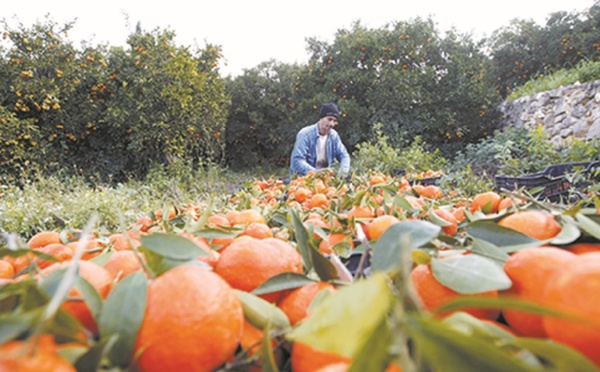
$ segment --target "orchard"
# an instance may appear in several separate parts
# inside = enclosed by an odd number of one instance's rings
[[[0,264],[0,371],[528,371],[591,371],[600,370],[600,217],[593,192],[571,202],[540,200],[525,190],[492,190],[463,198],[450,188],[422,182],[438,172],[395,176],[373,172],[342,178],[327,170],[288,180],[258,178],[228,197],[228,202],[216,208],[211,201],[167,206],[151,213],[119,231],[96,229],[93,217],[86,226],[69,226],[56,231],[42,231],[26,239],[15,234],[6,234]]]

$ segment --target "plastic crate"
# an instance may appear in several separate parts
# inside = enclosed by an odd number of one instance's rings
[[[595,161],[593,162],[583,162],[559,164],[547,167],[544,171],[518,177],[514,177],[499,175],[495,177],[496,188],[499,192],[503,189],[512,190],[523,188],[529,191],[538,188],[541,190],[534,195],[541,199],[557,200],[563,195],[573,192],[577,193],[593,179],[595,180],[598,178],[594,171],[600,167],[600,162]],[[575,171],[580,171],[585,175],[585,180],[574,184],[566,177],[566,174],[577,172]]]

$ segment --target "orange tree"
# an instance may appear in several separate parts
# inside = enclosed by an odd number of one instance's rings
[[[1,139],[15,147],[1,153],[0,163],[10,167],[3,167],[3,175],[10,171],[14,177],[24,163],[36,158],[44,160],[40,167],[49,170],[61,169],[88,175],[98,175],[105,179],[122,179],[128,176],[144,176],[152,164],[165,162],[174,158],[199,159],[206,162],[219,162],[223,156],[225,123],[229,102],[223,83],[218,74],[220,48],[212,45],[197,50],[173,45],[174,32],[165,31],[145,32],[139,29],[128,38],[128,47],[93,46],[85,41],[79,50],[67,39],[72,23],[60,26],[48,19],[43,23],[36,24],[29,29],[22,26],[13,30],[5,23],[5,47],[0,50],[1,103],[4,108],[2,126],[11,121],[11,133],[3,134]],[[15,154],[16,148],[35,153],[27,157]]]

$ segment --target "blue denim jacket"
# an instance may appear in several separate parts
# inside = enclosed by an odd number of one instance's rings
[[[290,166],[290,176],[297,174],[301,176],[305,175],[312,170],[316,170],[317,153],[318,129],[318,123],[302,128],[298,133],[296,137],[296,141],[292,152]],[[335,159],[340,163],[339,172],[343,174],[348,173],[350,166],[350,157],[337,132],[331,128],[327,138],[326,147],[328,163],[329,168]]]

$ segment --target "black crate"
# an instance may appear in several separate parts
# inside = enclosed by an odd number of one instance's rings
[[[529,191],[535,189],[541,190],[534,195],[542,199],[557,200],[562,196],[571,192],[578,193],[593,179],[597,179],[595,170],[600,167],[600,162],[595,161],[593,162],[582,162],[558,164],[547,167],[544,171],[538,173],[530,174],[518,177],[514,177],[499,175],[495,177],[496,188],[499,192],[503,189],[509,190],[524,189]],[[577,172],[575,171],[581,171],[585,179],[573,184],[566,176],[566,174]]]

